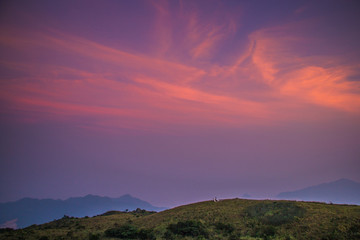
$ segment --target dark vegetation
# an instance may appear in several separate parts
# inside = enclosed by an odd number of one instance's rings
[[[130,224],[127,224],[120,227],[114,228],[109,229],[105,231],[105,237],[113,238],[128,239],[138,239],[149,240],[156,239],[152,229],[139,229],[135,226]]]
[[[152,240],[157,239],[178,240],[183,239],[250,240],[309,240],[360,240],[360,206],[303,202],[266,200],[260,201],[252,200],[234,199],[217,202],[209,201],[183,206],[157,213],[139,209],[132,211],[111,211],[95,217],[77,218],[66,216],[58,220],[45,224],[31,226],[27,228],[18,230],[4,229],[0,231],[0,239],[24,239],[37,240],[72,239],[105,240],[128,239]]]
[[[167,230],[164,234],[165,238],[173,238],[173,235],[176,235],[184,237],[186,236],[193,237],[198,237],[203,236],[201,237],[206,237],[208,236],[208,232],[205,226],[199,221],[190,220],[186,221],[181,221],[175,224],[169,224],[167,228]]]
[[[289,223],[296,219],[296,218],[303,217],[306,211],[305,208],[301,207],[297,205],[293,202],[283,202],[261,202],[257,204],[250,206],[245,209],[245,213],[250,217],[256,219],[261,223],[270,225],[277,226],[284,224]]]
[[[218,222],[214,224],[215,228],[218,232],[222,232],[226,234],[231,234],[235,229],[233,225],[226,223]]]
[[[14,231],[14,229],[10,228],[0,228],[0,235],[2,233],[6,233]]]
[[[105,216],[116,215],[120,214],[127,213],[131,214],[135,216],[143,216],[150,215],[156,213],[156,211],[149,211],[142,209],[138,208],[132,211],[127,211],[129,210],[123,211],[109,211],[99,215],[97,216]]]

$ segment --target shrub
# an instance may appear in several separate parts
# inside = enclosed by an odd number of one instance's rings
[[[136,227],[132,225],[124,225],[118,228],[112,228],[105,231],[105,236],[108,237],[118,238],[129,239],[136,239],[138,231]]]
[[[155,211],[148,211],[144,209],[137,208],[136,210],[131,211],[131,213],[137,217],[142,216],[150,215],[156,213]]]
[[[239,238],[237,235],[233,234],[229,236],[228,240],[238,240]]]
[[[354,224],[348,229],[347,234],[348,239],[360,239],[360,223],[356,224]]]
[[[100,239],[100,235],[99,234],[95,234],[89,233],[89,235],[88,239],[91,240],[99,240]]]
[[[156,239],[152,229],[141,229],[141,230],[137,232],[139,233],[137,235],[138,239],[145,240],[151,240]]]
[[[265,226],[259,230],[262,232],[260,232],[260,236],[266,239],[269,237],[274,236],[276,234],[276,230],[275,227],[271,226]]]
[[[206,229],[202,223],[198,221],[190,221],[192,220],[189,221],[179,222],[175,224],[171,224],[168,226],[168,230],[177,235],[186,236],[196,237],[201,236],[208,236]]]
[[[0,228],[0,233],[2,233],[11,232],[15,230],[12,228]]]
[[[117,228],[112,228],[105,231],[105,236],[108,237],[126,239],[136,239],[147,240],[151,240],[155,239],[155,236],[152,229],[142,229],[138,230],[135,226],[128,224],[127,224]]]
[[[123,213],[120,211],[108,211],[104,213],[98,216],[104,216],[117,215]]]
[[[234,228],[231,224],[221,223],[223,222],[217,222],[219,223],[215,223],[215,228],[216,230],[221,231],[227,234],[231,234],[235,229]]]
[[[167,230],[164,234],[163,237],[165,240],[174,240],[175,238],[174,234],[168,229]]]
[[[268,203],[263,202],[247,207],[245,210],[245,214],[250,217],[254,218],[258,220],[262,223],[277,226],[283,224],[288,223],[292,221],[297,217],[302,217],[305,213],[305,209],[299,206],[292,202],[276,202]]]

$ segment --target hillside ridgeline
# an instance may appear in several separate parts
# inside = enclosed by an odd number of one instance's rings
[[[0,235],[0,239],[27,239],[31,240],[74,239],[87,239],[91,240],[102,239],[167,239],[171,240],[184,239],[227,239],[231,240],[278,239],[286,240],[295,239],[300,240],[304,239],[323,240],[345,240],[360,239],[360,206],[328,204],[323,203],[305,202],[262,200],[231,199],[217,202],[209,201],[196,203],[182,206],[156,213],[139,209],[129,212],[112,211],[101,215],[89,218],[76,218],[65,216],[61,219],[41,225],[34,225],[24,229],[17,230],[3,229]]]

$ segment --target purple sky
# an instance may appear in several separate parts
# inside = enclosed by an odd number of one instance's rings
[[[65,198],[90,194],[117,197],[128,193],[159,206],[171,206],[213,198],[240,197],[246,193],[254,197],[269,198],[282,191],[288,191],[345,177],[360,182],[360,29],[360,5],[358,1],[180,1],[137,1],[15,1],[0,3],[0,202],[16,200],[23,197],[50,198]]]

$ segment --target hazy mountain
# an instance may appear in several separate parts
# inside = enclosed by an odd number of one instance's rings
[[[70,198],[66,200],[42,199],[24,198],[15,202],[0,203],[0,224],[3,227],[16,223],[18,228],[22,228],[34,224],[40,224],[61,218],[65,215],[77,217],[92,216],[104,213],[104,212],[112,210],[118,210],[122,211],[127,209],[132,210],[139,208],[148,210],[159,211],[166,209],[164,208],[156,207],[145,201],[133,197],[129,195],[125,195],[118,198],[103,197],[92,195],[88,195],[84,197],[80,197]]]
[[[283,192],[277,195],[277,198],[281,199],[296,200],[312,201],[329,202],[335,203],[354,204],[360,205],[360,183],[352,181],[348,179],[340,179],[333,182],[320,184],[295,191],[287,192]]]

